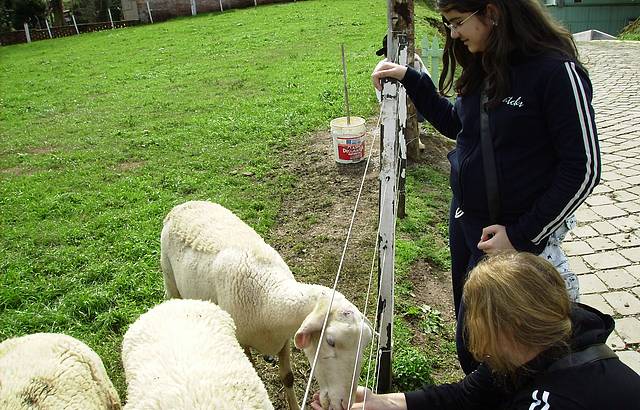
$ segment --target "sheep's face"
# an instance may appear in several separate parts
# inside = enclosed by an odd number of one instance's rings
[[[336,410],[342,410],[347,408],[350,398],[353,403],[362,363],[361,361],[365,348],[372,339],[372,331],[370,323],[354,305],[342,298],[337,298],[333,303],[322,342],[319,340],[328,305],[328,301],[322,301],[317,304],[315,309],[305,320],[296,334],[295,343],[297,347],[303,349],[310,363],[312,364],[319,344],[320,349],[314,374],[320,386],[320,399],[323,409]],[[353,390],[350,389],[353,381]]]

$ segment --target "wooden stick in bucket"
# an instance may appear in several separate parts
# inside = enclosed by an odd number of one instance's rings
[[[350,115],[348,95],[347,74],[346,61],[345,59],[344,44],[341,45],[342,55],[343,74],[344,84],[344,92],[346,112],[347,121],[347,125],[350,125]]]

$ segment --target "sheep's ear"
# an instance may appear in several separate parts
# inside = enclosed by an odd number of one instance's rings
[[[316,305],[314,309],[305,319],[296,333],[294,340],[295,345],[299,350],[308,347],[313,333],[321,331],[326,314],[327,307],[325,301],[321,300]]]

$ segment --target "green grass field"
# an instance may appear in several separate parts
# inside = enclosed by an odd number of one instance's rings
[[[102,357],[109,374],[124,400],[124,381],[119,356],[122,335],[139,314],[163,299],[162,279],[159,270],[159,235],[164,215],[176,204],[192,199],[210,199],[230,208],[267,238],[294,175],[280,166],[284,158],[294,154],[307,135],[326,126],[331,118],[343,115],[341,44],[345,44],[349,75],[350,101],[363,117],[377,114],[377,106],[369,75],[378,58],[375,54],[386,28],[386,7],[377,0],[312,0],[183,18],[168,22],[0,48],[0,339],[38,332],[62,332],[83,340]],[[436,31],[419,26],[418,37]],[[421,7],[419,13],[433,13]]]

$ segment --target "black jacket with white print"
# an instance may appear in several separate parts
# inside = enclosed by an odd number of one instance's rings
[[[486,364],[481,364],[478,369],[467,376],[459,383],[436,386],[425,386],[419,390],[405,394],[408,410],[426,409],[433,410],[586,410],[627,410],[640,409],[640,375],[616,358],[605,359],[578,366],[550,371],[546,370],[561,356],[558,349],[549,349],[522,367],[528,369],[520,371],[514,381],[505,382],[494,376]],[[605,342],[615,325],[612,318],[588,306],[577,304],[572,308],[571,317],[573,330],[570,345],[571,350],[575,352],[580,351],[592,345]]]
[[[509,59],[510,92],[497,107],[488,109],[489,126],[494,148],[501,207],[501,224],[505,225],[510,241],[517,250],[540,253],[546,244],[548,238],[580,205],[599,182],[600,174],[600,156],[592,104],[592,87],[588,75],[577,65],[566,58],[554,55],[524,56],[514,52]],[[456,141],[456,149],[449,154],[451,165],[451,188],[459,206],[466,215],[488,225],[488,209],[480,142],[480,99],[479,90],[457,98],[453,104],[447,98],[440,96],[429,77],[409,67],[402,82],[419,112],[442,134]]]

